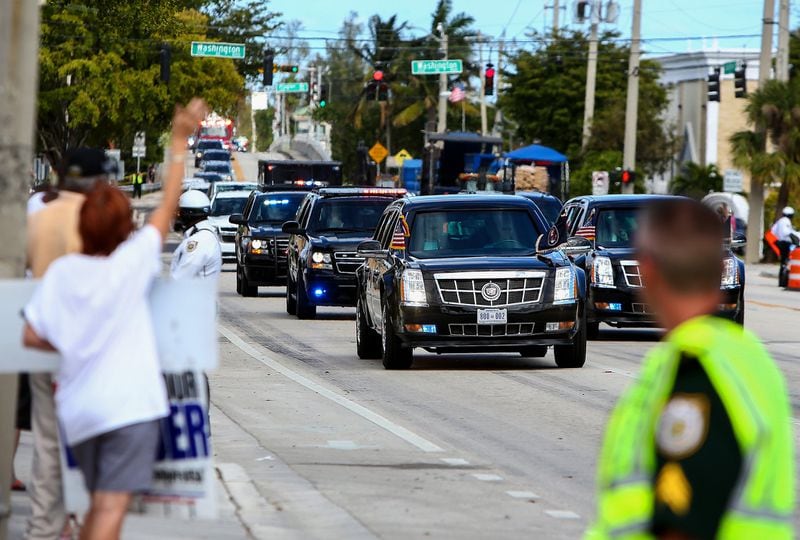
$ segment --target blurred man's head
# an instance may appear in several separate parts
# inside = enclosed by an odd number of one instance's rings
[[[106,156],[104,150],[91,148],[76,148],[67,152],[59,169],[59,179],[58,188],[64,190],[85,193],[92,189],[97,181],[108,182],[109,174],[113,172],[114,164]]]
[[[636,240],[637,254],[645,287],[641,290],[645,301],[650,304],[663,326],[669,330],[694,316],[716,313],[721,297],[720,288],[722,269],[722,253],[723,233],[719,218],[714,211],[696,201],[676,198],[657,201],[648,206],[642,213]]]
[[[79,232],[81,237],[83,247],[82,252],[87,255],[98,256],[108,256],[122,243],[126,240],[134,229],[131,207],[127,196],[118,189],[106,183],[98,183],[92,190],[88,192],[80,210]]]

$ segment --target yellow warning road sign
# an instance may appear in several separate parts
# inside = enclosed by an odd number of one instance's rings
[[[388,155],[388,151],[380,142],[376,142],[370,149],[368,153],[373,160],[377,163],[381,163]]]
[[[404,161],[408,159],[413,159],[413,157],[407,150],[403,149],[394,156],[397,166],[401,167]]]

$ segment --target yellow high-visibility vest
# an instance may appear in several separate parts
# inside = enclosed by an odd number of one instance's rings
[[[622,397],[610,417],[598,466],[598,514],[596,523],[586,534],[586,539],[649,539],[655,501],[653,482],[656,465],[655,432],[661,411],[670,397],[682,354],[696,357],[723,403],[742,453],[742,467],[739,480],[719,526],[717,539],[790,539],[793,535],[791,518],[794,507],[794,450],[789,402],[783,377],[757,338],[736,324],[716,317],[704,316],[688,321],[672,331],[666,339],[648,354],[638,380]]]

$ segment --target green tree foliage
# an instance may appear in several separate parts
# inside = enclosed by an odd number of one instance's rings
[[[527,144],[537,140],[566,154],[580,167],[588,41],[584,34],[576,31],[546,36],[534,33],[531,38],[542,43],[535,51],[521,50],[510,57],[510,67],[504,77],[508,85],[500,97],[500,105],[517,126],[515,136]],[[606,156],[623,150],[629,47],[618,42],[619,33],[605,32],[599,40],[594,121],[591,138],[586,152]],[[666,90],[658,83],[660,68],[656,62],[645,60],[640,64],[639,101],[637,140],[637,162],[644,173],[650,174],[664,170],[672,157],[674,146],[670,127],[664,125],[662,116],[667,104]],[[584,185],[589,179],[581,178],[575,184]]]
[[[685,164],[677,177],[673,179],[670,188],[672,193],[676,195],[680,195],[697,199],[701,199],[710,192],[717,192],[722,190],[723,186],[723,179],[717,168],[714,164],[703,166],[694,162],[690,162]]]
[[[234,114],[244,91],[244,80],[234,61],[208,58],[191,58],[188,44],[193,40],[212,39],[210,29],[214,29],[216,41],[221,25],[199,9],[207,8],[207,3],[173,0],[154,0],[147,2],[133,2],[118,0],[51,0],[42,6],[40,60],[40,90],[38,104],[38,140],[40,149],[58,159],[67,148],[83,144],[104,147],[122,148],[123,159],[129,154],[135,131],[146,131],[149,159],[157,159],[161,153],[157,143],[159,136],[168,126],[175,104],[185,102],[194,95],[203,96],[213,109],[222,114]],[[168,85],[160,82],[159,48],[163,42],[171,46],[171,79]]]

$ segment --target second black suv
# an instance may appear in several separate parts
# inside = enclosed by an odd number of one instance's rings
[[[288,248],[288,265],[286,307],[287,313],[296,315],[302,319],[315,318],[317,306],[354,306],[356,301],[356,271],[364,260],[356,252],[357,245],[362,241],[371,237],[386,206],[394,200],[407,194],[405,189],[340,187],[336,188],[323,188],[308,194],[298,210],[296,220],[284,223],[282,231],[291,235]]]
[[[570,262],[566,253],[585,253],[591,245],[584,239],[565,239],[557,229],[548,227],[544,217],[530,200],[515,196],[473,195],[417,197],[397,202],[387,208],[372,240],[362,243],[357,253],[367,259],[358,272],[359,284],[356,329],[357,353],[362,358],[382,357],[386,369],[408,369],[412,364],[414,347],[442,353],[514,351],[530,357],[544,357],[550,345],[554,346],[555,362],[560,367],[582,367],[586,356],[586,334],[584,305],[585,273]]]
[[[284,191],[264,192],[256,191],[251,193],[244,207],[242,214],[232,214],[228,220],[238,226],[235,236],[236,282],[236,291],[244,297],[257,296],[258,286],[277,285],[285,283],[286,277],[286,254],[289,242],[289,236],[281,231],[282,224],[295,216],[297,209],[307,193],[300,191]]]

